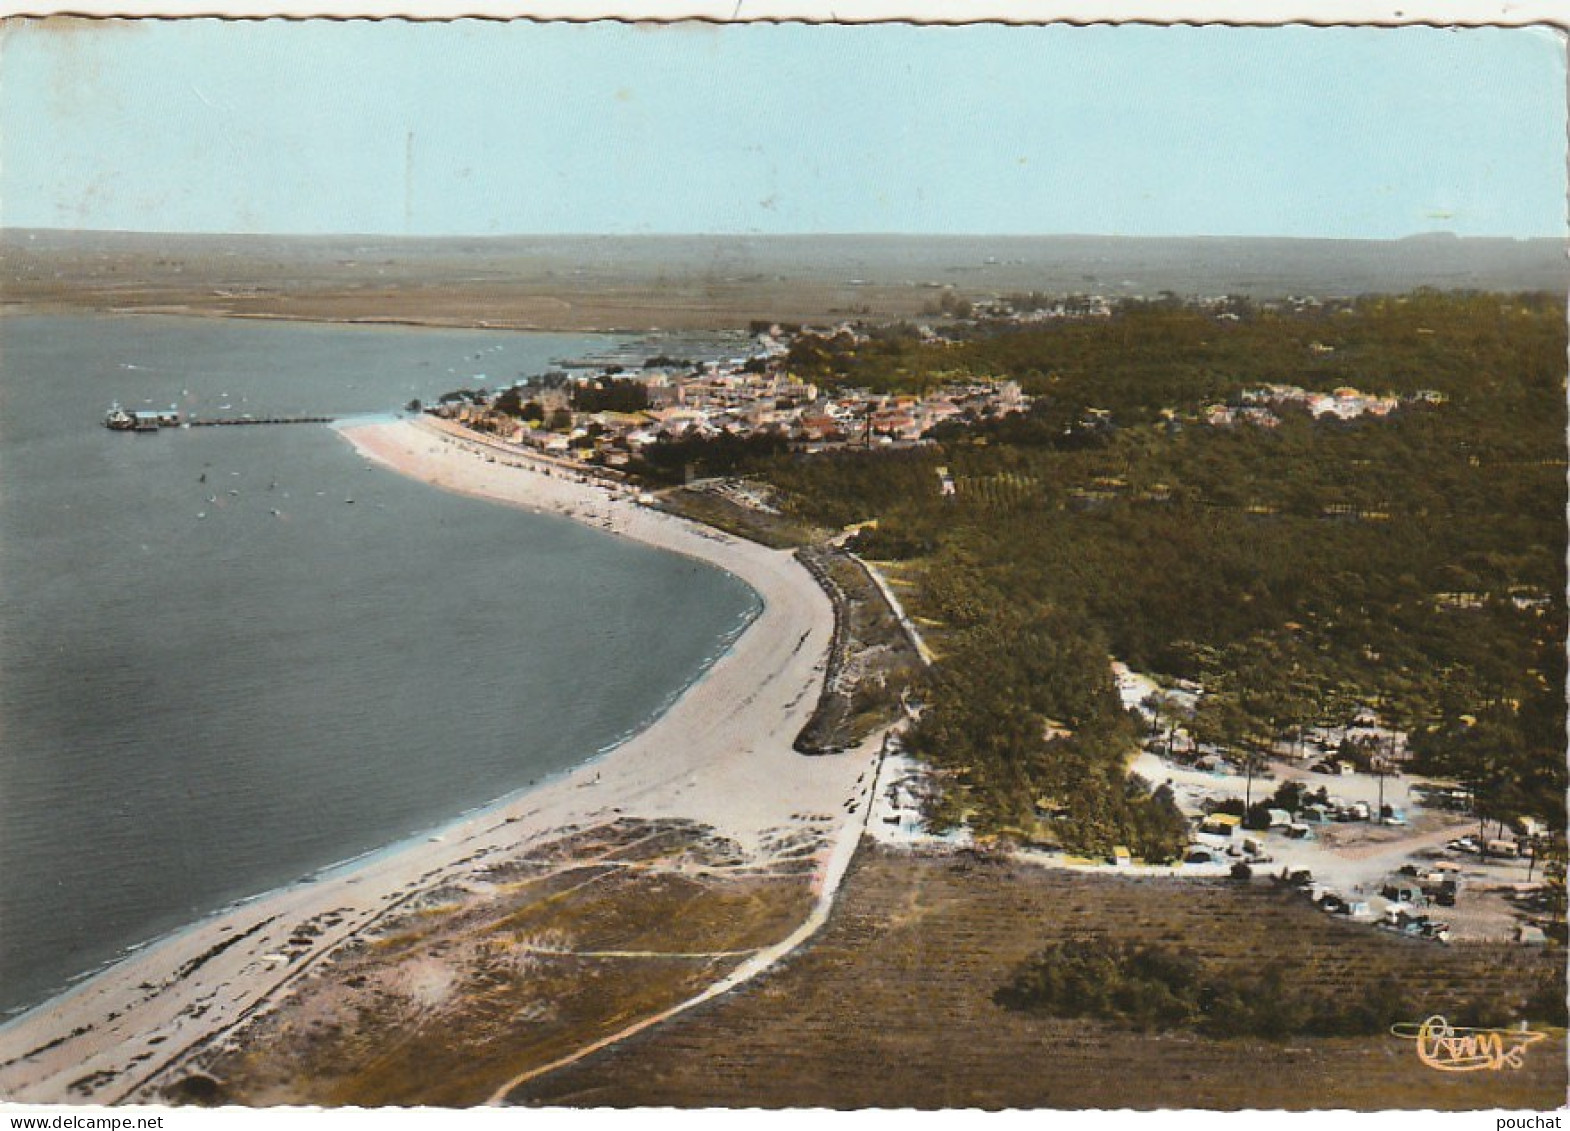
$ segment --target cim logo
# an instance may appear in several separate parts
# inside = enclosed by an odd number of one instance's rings
[[[1546,1037],[1544,1033],[1525,1030],[1452,1027],[1443,1016],[1434,1015],[1419,1024],[1402,1023],[1392,1026],[1391,1032],[1399,1038],[1415,1041],[1418,1058],[1431,1069],[1447,1072],[1497,1071],[1522,1068],[1527,1048]]]

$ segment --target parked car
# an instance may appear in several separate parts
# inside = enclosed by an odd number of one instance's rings
[[[1245,858],[1251,863],[1270,863],[1274,860],[1265,850],[1264,842],[1256,836],[1245,836],[1242,842],[1242,851]]]
[[[1427,897],[1420,886],[1405,884],[1385,884],[1381,890],[1381,895],[1385,898],[1399,904],[1405,904],[1415,907],[1423,905],[1427,902]]]

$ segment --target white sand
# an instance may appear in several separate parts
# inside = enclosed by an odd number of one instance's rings
[[[544,462],[514,468],[515,457],[471,440],[461,429],[424,419],[348,427],[343,434],[368,458],[451,490],[532,509],[568,515],[638,541],[714,563],[744,580],[763,598],[764,611],[725,655],[652,726],[591,765],[443,829],[440,837],[398,846],[346,870],[280,891],[196,925],[125,960],[0,1029],[0,1099],[33,1103],[106,1103],[150,1096],[162,1069],[271,1004],[306,970],[405,896],[465,875],[487,857],[552,837],[565,827],[628,817],[679,817],[704,822],[754,852],[766,851],[767,832],[797,826],[811,815],[832,818],[813,827],[832,833],[818,863],[822,879],[836,846],[861,828],[876,743],[839,756],[814,758],[795,754],[790,745],[817,703],[833,626],[832,606],[793,556],[722,535],[638,505],[627,492],[586,483]],[[322,932],[305,946],[298,928],[309,921]]]

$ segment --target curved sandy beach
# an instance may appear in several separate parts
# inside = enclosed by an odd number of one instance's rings
[[[764,610],[728,652],[653,725],[589,766],[461,820],[428,839],[396,846],[348,868],[287,888],[218,915],[147,948],[0,1029],[0,1100],[33,1103],[104,1103],[153,1100],[170,1067],[271,1004],[311,966],[414,893],[461,878],[484,857],[552,839],[566,827],[619,816],[686,818],[709,825],[750,852],[765,853],[772,832],[800,825],[807,814],[833,818],[818,864],[820,882],[861,827],[865,806],[846,803],[869,790],[874,746],[831,758],[804,758],[790,748],[819,696],[834,622],[831,602],[792,555],[732,538],[639,505],[627,492],[584,481],[561,467],[507,456],[438,421],[422,419],[346,427],[342,432],[367,458],[446,489],[575,519],[660,548],[702,559],[737,575],[761,595]]]

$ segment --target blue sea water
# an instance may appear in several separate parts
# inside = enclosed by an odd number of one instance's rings
[[[724,572],[559,520],[452,495],[369,465],[328,425],[302,425],[111,433],[100,424],[111,402],[207,415],[379,413],[462,386],[496,385],[617,344],[598,337],[143,317],[22,315],[0,320],[0,1013],[29,1006],[129,948],[221,907],[425,829],[589,758],[646,724],[711,663],[757,612],[757,595]]]

